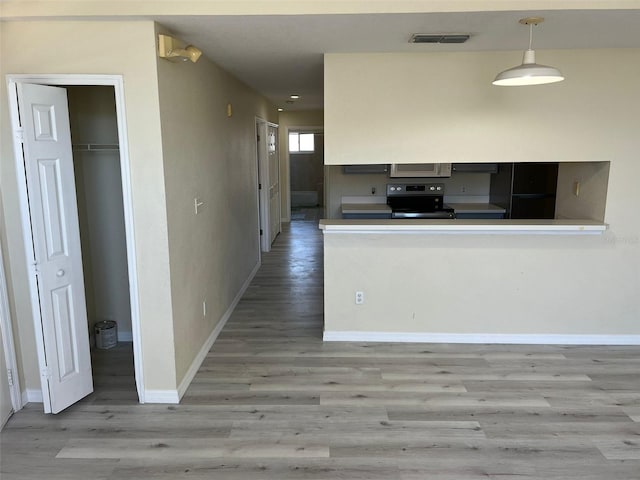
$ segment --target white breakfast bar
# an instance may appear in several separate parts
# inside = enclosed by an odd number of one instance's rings
[[[640,344],[640,337],[634,312],[626,310],[628,292],[617,285],[605,259],[618,257],[624,250],[603,222],[584,220],[356,220],[320,220],[324,240],[325,312],[324,339],[328,341],[377,341],[483,343],[612,344]],[[613,336],[607,329],[606,318],[614,318],[623,328]],[[604,255],[592,255],[595,250],[604,251]]]

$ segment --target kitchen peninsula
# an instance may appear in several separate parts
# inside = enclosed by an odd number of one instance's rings
[[[449,179],[417,178],[407,182],[387,178],[386,197],[344,196],[341,206],[341,218],[324,219],[320,223],[324,238],[325,268],[325,340],[435,342],[530,343],[640,343],[639,335],[608,335],[606,326],[598,320],[617,308],[603,302],[603,285],[588,279],[601,278],[607,265],[591,258],[592,251],[604,248],[614,251],[615,240],[604,221],[609,166],[607,162],[555,164],[552,193],[554,218],[511,218],[511,189],[499,188],[497,196],[487,187],[513,168],[500,166],[490,179],[467,174],[455,174]],[[394,196],[399,191],[404,200],[399,206],[407,208],[413,196],[432,218],[395,217]],[[578,295],[567,295],[567,286],[576,270],[583,274]],[[373,177],[344,181],[346,188],[359,189],[358,185],[377,180]],[[494,198],[507,208],[487,202],[469,201],[475,198],[484,199]],[[519,215],[532,216],[520,203]],[[443,213],[429,211],[430,206],[440,205]],[[530,193],[524,199],[550,198]],[[448,193],[465,189],[467,197]],[[453,211],[455,218],[444,218],[445,211]],[[527,171],[527,163],[517,167]],[[465,197],[467,202],[454,201]]]
[[[633,318],[620,306],[610,303],[611,294],[606,264],[590,258],[594,249],[607,249],[615,256],[615,239],[608,235],[606,224],[596,221],[552,220],[324,220],[319,224],[324,233],[325,303],[324,339],[328,341],[384,341],[470,343],[637,344],[640,340]],[[601,318],[608,315],[627,319],[627,334],[611,335]],[[567,295],[567,283],[577,269],[585,275],[578,287],[580,296]],[[362,292],[363,303],[355,301],[356,292]]]

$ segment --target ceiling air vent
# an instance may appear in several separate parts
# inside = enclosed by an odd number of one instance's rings
[[[470,34],[413,34],[410,39],[408,43],[415,43],[424,44],[426,43],[435,44],[439,43],[444,44],[465,43],[470,37]]]

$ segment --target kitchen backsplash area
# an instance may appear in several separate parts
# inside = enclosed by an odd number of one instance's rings
[[[331,219],[341,218],[341,203],[386,203],[386,184],[404,180],[389,177],[387,173],[360,174],[345,174],[342,166],[326,166],[327,183],[326,188],[327,207],[326,216]],[[427,178],[412,178],[411,182],[419,183],[433,181],[444,184],[445,188],[444,201],[448,203],[489,203],[489,196],[491,175],[487,173],[469,173],[453,172],[451,177],[433,179]]]

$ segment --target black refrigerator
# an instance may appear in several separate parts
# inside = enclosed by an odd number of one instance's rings
[[[506,218],[517,219],[554,219],[555,211],[558,170],[558,163],[508,163],[499,165],[498,173],[492,175],[491,182],[490,199],[491,203],[499,205],[507,210]]]

